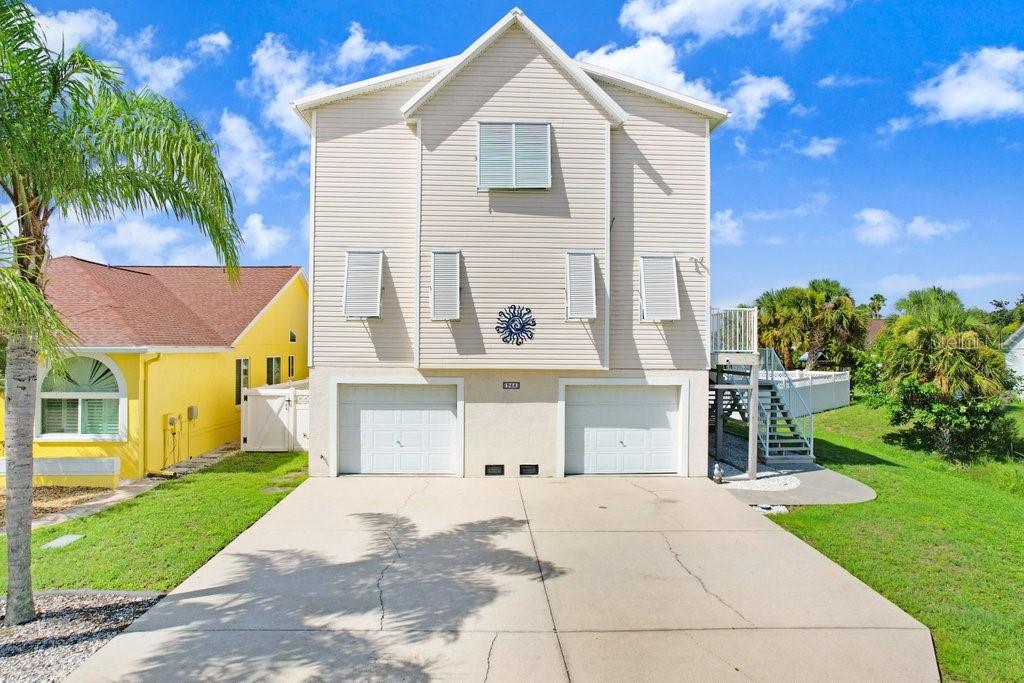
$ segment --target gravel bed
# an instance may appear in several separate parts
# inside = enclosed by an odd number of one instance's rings
[[[39,616],[35,621],[15,627],[0,623],[0,681],[61,681],[78,667],[82,662],[156,603],[162,596],[149,593],[114,593],[85,591],[75,592],[36,593],[36,608]]]

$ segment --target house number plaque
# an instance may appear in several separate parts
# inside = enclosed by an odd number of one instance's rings
[[[501,387],[505,390],[520,390],[520,381],[504,381]]]

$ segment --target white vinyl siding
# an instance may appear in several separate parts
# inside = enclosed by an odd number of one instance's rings
[[[597,308],[595,266],[594,252],[588,251],[571,251],[566,254],[566,318],[572,320],[589,320],[597,317]]]
[[[421,309],[420,366],[424,368],[568,368],[598,370],[606,364],[604,338],[606,276],[601,272],[606,256],[606,166],[605,143],[609,125],[606,116],[578,89],[521,29],[511,28],[425,104],[419,112],[422,138]],[[478,192],[477,183],[478,122],[550,122],[551,186],[548,191]],[[457,246],[461,252],[462,299],[459,324],[429,324],[431,313],[430,287],[432,251]],[[597,319],[588,325],[566,322],[566,252],[576,250],[594,250],[597,267]],[[537,323],[535,338],[520,345],[504,343],[496,330],[498,312],[512,305],[528,307]]]
[[[431,303],[431,319],[436,320],[458,320],[460,316],[460,253],[456,250],[434,250],[432,257]]]
[[[679,320],[680,314],[675,256],[649,255],[640,257],[642,319],[649,321],[662,321]]]
[[[615,369],[706,369],[707,363],[709,273],[707,261],[701,262],[708,250],[708,168],[706,119],[658,100],[598,81],[631,116],[621,129],[611,131],[611,215],[614,222],[611,232],[611,367]],[[676,257],[679,280],[680,323],[657,326],[643,320],[640,302],[640,270],[637,256],[643,254],[671,254]]]
[[[411,366],[414,361],[413,347],[417,300],[416,280],[417,164],[417,140],[415,127],[406,124],[399,107],[427,82],[422,79],[319,108],[316,113],[315,183],[313,190],[313,248],[311,258],[315,282],[312,289],[312,365],[372,367],[380,365]],[[346,318],[342,307],[347,250],[367,247],[381,248],[385,253],[381,318]],[[475,162],[471,151],[465,162],[475,178]],[[429,262],[424,270],[423,292],[427,291]],[[450,240],[437,246],[454,244]]]
[[[480,122],[478,134],[478,188],[483,189],[547,189],[551,187],[550,128],[549,123],[524,122]]]
[[[381,295],[383,264],[383,252],[379,250],[356,251],[351,249],[347,254],[346,274],[344,296],[344,315],[350,318],[377,318],[381,316]]]

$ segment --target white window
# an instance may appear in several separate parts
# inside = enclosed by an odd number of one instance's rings
[[[456,250],[433,250],[432,256],[431,307],[431,319],[436,320],[458,320],[460,316],[460,252]]]
[[[383,250],[348,250],[347,255],[343,308],[345,317],[353,318],[375,318],[381,316],[381,300],[383,257]]]
[[[478,151],[478,188],[483,189],[548,189],[551,185],[550,139],[550,123],[512,122],[505,123],[481,122],[479,126]]]
[[[680,320],[680,310],[676,262],[675,256],[670,255],[640,255],[641,303],[642,319],[650,321]]]
[[[37,435],[41,440],[88,441],[124,441],[127,435],[127,407],[124,380],[116,366],[109,360],[87,356],[76,356],[66,360],[62,367],[50,369],[40,384]]]
[[[587,320],[597,318],[597,313],[595,267],[595,254],[590,251],[571,251],[566,254],[566,318],[572,320]]]

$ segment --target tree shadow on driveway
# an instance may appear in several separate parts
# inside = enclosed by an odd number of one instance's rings
[[[216,679],[295,677],[309,678],[426,680],[443,667],[442,652],[430,645],[437,638],[443,644],[457,641],[466,622],[505,594],[513,594],[510,604],[533,583],[563,575],[565,570],[539,561],[533,553],[525,521],[504,517],[467,523],[423,535],[409,518],[395,514],[368,513],[356,515],[365,531],[357,533],[362,553],[351,561],[339,561],[337,556],[356,555],[347,547],[357,535],[338,531],[337,547],[323,551],[284,549],[224,552],[129,630],[129,637],[152,640],[155,635],[141,632],[159,631],[159,643],[150,642],[137,653],[133,673],[141,678]],[[550,629],[550,616],[543,601],[544,614],[533,614]]]

